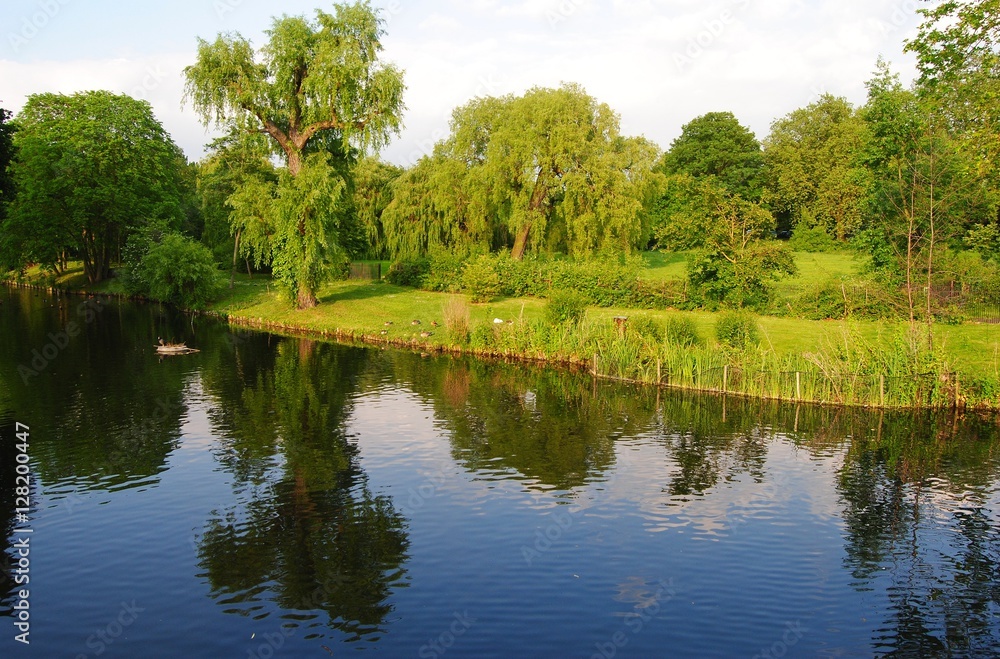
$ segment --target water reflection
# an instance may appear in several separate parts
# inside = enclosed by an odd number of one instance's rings
[[[236,348],[236,369],[207,377],[207,392],[216,399],[213,420],[219,441],[218,460],[233,476],[237,504],[216,511],[199,542],[200,564],[216,598],[227,612],[257,617],[268,614],[267,600],[272,600],[284,611],[299,611],[305,615],[283,616],[289,626],[317,627],[328,623],[353,639],[383,631],[391,607],[386,601],[393,588],[403,583],[407,545],[404,520],[387,497],[372,495],[359,465],[356,444],[344,432],[358,378],[366,368],[369,353],[306,341],[279,340],[269,359],[254,359],[258,347],[247,343]]]
[[[659,578],[676,577],[679,596],[629,640],[629,651],[649,655],[698,643],[706,655],[758,648],[784,629],[785,603],[814,607],[795,652],[905,656],[991,656],[1000,645],[1000,434],[996,420],[969,415],[879,412],[789,405],[636,388],[543,369],[339,346],[232,330],[224,325],[148,305],[107,304],[67,347],[24,383],[18,368],[78,316],[79,298],[47,300],[27,291],[6,291],[0,319],[0,407],[14,415],[0,430],[8,438],[15,419],[32,425],[32,468],[39,479],[37,520],[48,523],[52,564],[77,552],[93,564],[110,528],[142,547],[156,529],[117,526],[115,517],[147,505],[180,528],[198,531],[187,562],[150,543],[147,554],[119,557],[125,582],[151,555],[167,580],[206,602],[215,626],[250,619],[301,630],[288,653],[317,651],[317,639],[377,640],[388,654],[415,653],[460,601],[474,601],[480,621],[463,640],[469,647],[510,649],[522,626],[535,624],[536,640],[576,649],[592,624],[601,643],[621,629],[621,614],[652,608]],[[6,442],[0,450],[0,548],[8,559],[14,518],[12,447]],[[188,500],[150,503],[186,465],[176,454],[198,445],[206,471],[179,480],[192,491],[170,494]],[[81,505],[73,520],[50,513],[73,490],[101,492],[103,505]],[[156,337],[188,341],[202,352],[182,359],[157,359],[151,349]],[[67,568],[63,582],[38,585],[47,601],[94,584]],[[435,470],[433,493],[418,506],[402,507],[421,482],[412,465]],[[528,567],[522,559],[522,545],[555,528],[559,537]],[[389,460],[372,459],[395,451],[396,412],[421,436]],[[361,401],[375,409],[371,437],[350,435]],[[208,415],[208,436],[192,439],[192,410]],[[517,569],[472,564],[441,572],[469,554]],[[592,497],[560,518],[551,502]],[[59,537],[59,523],[86,535]],[[10,590],[9,570],[2,570],[0,594]],[[77,654],[71,643],[46,654]]]

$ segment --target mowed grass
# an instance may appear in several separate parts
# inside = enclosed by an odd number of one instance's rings
[[[252,278],[237,274],[235,287],[210,306],[209,310],[255,322],[331,334],[352,334],[358,337],[418,343],[433,346],[450,346],[450,340],[444,328],[444,308],[453,297],[468,301],[466,295],[426,292],[379,282],[357,280],[333,282],[321,288],[319,307],[309,310],[296,310],[268,277],[257,275]],[[849,327],[871,342],[888,341],[905,329],[905,322],[817,321],[784,317],[761,317],[762,342],[780,355],[816,352],[833,343],[843,340],[844,333]],[[997,377],[1000,373],[1000,326],[971,324],[947,325],[934,325],[935,346],[958,372],[975,377]],[[519,298],[469,305],[471,325],[492,323],[494,319],[531,321],[543,317],[546,301],[536,298]],[[671,315],[683,315],[692,318],[703,340],[712,341],[718,314],[702,311],[656,311],[615,308],[589,308],[588,319],[609,322],[613,316],[646,316],[662,322]],[[854,272],[857,265],[847,254],[808,254],[797,280],[800,285],[812,280]],[[683,255],[646,255],[656,276],[679,265],[683,270]],[[81,269],[77,268],[69,271],[55,283],[60,286],[87,288]],[[113,280],[91,289],[95,292],[118,293],[118,284]],[[421,337],[420,332],[432,332],[430,337]]]

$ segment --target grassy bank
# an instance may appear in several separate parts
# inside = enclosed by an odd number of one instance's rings
[[[294,310],[266,277],[240,275],[233,288],[207,310],[237,324],[284,332],[304,331],[337,338],[400,346],[425,351],[450,351],[587,365],[598,376],[763,397],[858,405],[900,407],[964,405],[1000,409],[1000,335],[994,325],[935,325],[935,351],[924,350],[925,328],[915,337],[907,337],[904,323],[853,321],[814,321],[792,318],[759,317],[760,341],[740,350],[719,344],[714,335],[719,313],[590,308],[580,325],[553,326],[543,320],[545,301],[534,298],[506,299],[490,303],[470,304],[466,296],[422,291],[371,281],[342,281],[329,284],[320,291],[320,307],[302,311]],[[678,345],[662,332],[666,323],[679,318],[689,320],[697,339],[693,345]],[[60,287],[80,287],[81,275],[72,271],[52,283]],[[116,293],[116,283],[108,282],[94,292]],[[622,326],[614,322],[615,316],[629,318]]]

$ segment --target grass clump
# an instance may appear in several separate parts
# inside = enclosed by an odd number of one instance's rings
[[[445,328],[447,333],[451,340],[459,344],[463,344],[469,341],[470,335],[470,327],[471,313],[468,304],[463,300],[454,296],[445,305],[443,309],[443,315]]]
[[[559,290],[552,294],[545,308],[545,320],[553,325],[568,324],[579,324],[583,319],[586,309],[587,300],[583,295],[574,290]]]
[[[743,311],[725,311],[720,314],[716,324],[716,339],[723,345],[738,350],[742,350],[757,344],[760,338],[760,329],[755,317],[750,313]]]
[[[666,319],[664,334],[664,339],[666,343],[674,346],[686,348],[701,345],[702,340],[698,332],[696,323],[688,316],[672,315]]]

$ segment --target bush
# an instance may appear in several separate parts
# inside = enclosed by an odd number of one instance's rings
[[[132,267],[133,286],[137,285],[144,290],[137,291],[153,298],[187,308],[202,308],[222,290],[224,278],[213,259],[212,252],[199,242],[176,233],[163,234],[160,243],[151,245],[136,267]]]
[[[575,290],[558,290],[551,296],[545,308],[545,320],[552,325],[558,325],[566,323],[577,324],[582,321],[586,308],[586,298]]]
[[[408,259],[395,262],[391,265],[389,271],[386,276],[386,279],[389,283],[401,286],[416,287],[421,287],[424,276],[430,272],[430,261],[425,258],[417,258],[415,259]]]
[[[686,316],[679,316],[673,315],[667,318],[665,326],[665,342],[680,347],[693,347],[701,344],[701,338],[698,333],[696,325],[692,319]]]
[[[739,311],[728,311],[720,314],[716,324],[716,338],[723,345],[736,349],[741,350],[756,344],[759,340],[759,327],[754,316],[748,313]]]
[[[458,292],[461,287],[463,268],[465,261],[463,256],[441,249],[432,252],[428,258],[428,271],[423,275],[420,285],[422,289],[439,292]]]
[[[835,251],[838,245],[822,226],[806,227],[799,224],[795,229],[788,243],[790,248],[795,251],[805,252],[820,253]]]
[[[461,275],[462,287],[470,295],[472,302],[488,302],[499,296],[501,292],[501,284],[499,276],[492,266],[491,258],[487,255],[482,255],[471,261],[466,263]]]
[[[639,335],[645,338],[651,339],[657,343],[662,342],[664,338],[664,329],[662,325],[654,319],[644,316],[637,316],[629,321],[632,329]]]

